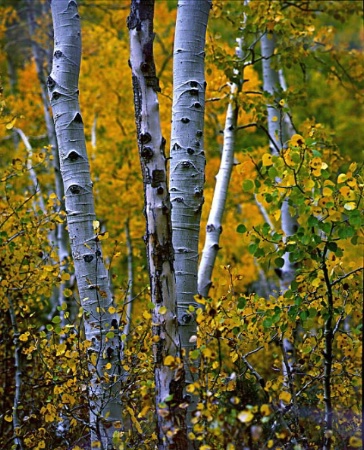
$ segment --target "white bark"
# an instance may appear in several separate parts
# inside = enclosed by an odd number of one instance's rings
[[[176,304],[176,288],[173,256],[171,217],[171,208],[167,183],[166,159],[164,152],[165,141],[161,133],[158,96],[159,86],[156,74],[153,55],[153,26],[154,0],[132,0],[128,24],[130,39],[130,63],[132,71],[135,111],[139,152],[143,177],[145,204],[147,254],[148,258],[151,292],[151,299],[154,305],[152,317],[154,335],[158,340],[153,346],[158,445],[158,449],[172,449],[185,450],[187,445],[184,409],[178,406],[183,403],[184,373],[181,358],[181,347],[178,331]],[[165,365],[167,358],[174,363]]]
[[[64,210],[64,192],[62,179],[60,169],[60,165],[57,141],[54,124],[50,112],[50,104],[47,92],[46,81],[44,71],[44,59],[42,55],[38,44],[34,39],[36,28],[36,21],[34,15],[34,5],[32,0],[27,0],[27,19],[29,32],[31,40],[31,46],[36,67],[37,74],[41,90],[41,96],[43,105],[43,109],[48,139],[51,149],[53,158],[52,162],[54,171],[55,181],[55,192],[61,205],[61,209]],[[54,240],[58,249],[58,255],[61,273],[67,268],[65,263],[70,255],[69,248],[69,242],[66,229],[66,223],[56,223],[55,239],[50,236],[49,241],[50,245]],[[61,306],[65,298],[63,293],[67,283],[62,283],[54,287],[51,301],[52,305],[51,315],[53,315],[57,306]],[[60,314],[62,319],[62,324],[64,324],[63,309]]]
[[[281,114],[275,102],[277,99],[277,92],[280,85],[278,72],[271,67],[273,56],[274,58],[275,40],[273,33],[264,32],[261,38],[262,68],[263,68],[263,85],[264,91],[268,92],[273,97],[273,101],[267,105],[267,112],[268,130],[270,137],[270,143],[271,153],[274,155],[278,155],[283,146],[282,127],[282,119]]]
[[[21,404],[22,375],[21,361],[21,357],[22,351],[19,339],[20,334],[18,329],[16,315],[13,304],[12,299],[8,296],[9,308],[9,313],[13,331],[14,357],[15,381],[14,398],[12,415],[12,419],[14,431],[14,437],[13,442],[17,449],[23,450],[22,440],[20,438],[17,433],[21,428],[21,422],[18,415],[19,407]]]
[[[212,284],[212,274],[219,248],[219,241],[222,230],[222,220],[226,202],[229,184],[234,163],[234,155],[237,123],[239,106],[238,108],[237,96],[240,88],[237,84],[232,83],[230,97],[226,115],[224,131],[224,140],[219,171],[216,177],[216,182],[210,211],[206,227],[206,235],[204,247],[198,271],[198,293],[204,297],[208,296],[209,290]],[[239,46],[236,50],[237,55],[241,58],[243,57],[240,39],[238,41]],[[241,81],[244,77],[244,71],[241,72]]]
[[[125,232],[127,251],[127,262],[128,284],[128,291],[126,296],[125,313],[125,319],[126,323],[123,330],[123,334],[125,335],[127,340],[130,332],[131,322],[132,318],[134,286],[134,281],[133,258],[133,250],[132,241],[130,233],[129,217],[125,221]]]
[[[279,100],[279,88],[285,91],[286,87],[283,72],[279,76],[279,72],[271,67],[272,59],[274,55],[275,45],[275,40],[274,33],[267,32],[262,35],[261,46],[263,61],[263,89],[271,94],[272,98],[272,103],[267,105],[268,123],[268,131],[271,139],[270,146],[273,155],[279,155],[287,140],[291,139],[293,128],[291,121],[285,120],[284,113],[278,108]],[[297,402],[295,393],[294,380],[294,372],[295,352],[294,343],[290,342],[287,338],[283,338],[281,347],[283,356],[282,366],[282,370],[286,387],[290,390],[294,407],[295,420],[297,425],[298,415]],[[297,224],[295,218],[291,215],[288,200],[284,199],[282,203],[281,212],[281,228],[283,232],[283,241],[286,243],[290,236],[294,235]],[[289,258],[290,254],[287,251],[283,256],[284,263],[279,277],[281,294],[283,294],[288,290],[291,283],[295,279],[296,268]]]
[[[196,324],[194,316],[189,310],[189,306],[198,307],[193,297],[198,293],[197,283],[198,261],[198,246],[202,205],[204,201],[203,192],[205,173],[204,132],[205,86],[204,65],[205,34],[211,4],[209,0],[179,0],[175,33],[173,78],[174,90],[172,112],[170,179],[170,187],[172,207],[173,244],[175,252],[175,263],[177,291],[178,318],[182,347],[187,355],[194,344],[189,342],[191,337],[196,331]],[[186,372],[186,382],[193,382],[193,375]]]
[[[93,448],[100,449],[112,448],[113,422],[121,419],[121,403],[119,398],[121,369],[120,364],[120,354],[119,323],[117,314],[109,314],[109,308],[114,304],[108,284],[108,274],[103,262],[101,246],[97,234],[91,178],[86,150],[83,124],[78,99],[78,84],[81,55],[81,32],[76,0],[53,0],[51,5],[54,28],[54,55],[52,71],[47,81],[57,137],[61,170],[64,186],[68,229],[80,299],[84,312],[85,336],[91,345],[88,351],[90,382],[89,388],[91,443]]]

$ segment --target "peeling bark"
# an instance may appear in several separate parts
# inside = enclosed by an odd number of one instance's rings
[[[120,383],[121,375],[120,357],[119,318],[116,314],[110,314],[109,309],[113,302],[108,283],[108,274],[103,261],[101,246],[98,237],[90,172],[86,149],[83,123],[78,100],[78,84],[81,55],[81,37],[80,22],[76,0],[58,0],[51,3],[54,31],[54,54],[52,71],[47,82],[58,144],[61,172],[64,185],[67,222],[80,300],[84,311],[85,336],[89,343],[88,354],[90,377],[89,391],[91,443],[92,448],[101,449],[112,448],[112,436],[115,430],[113,423],[121,419]]]
[[[153,26],[154,0],[132,0],[128,25],[130,37],[130,62],[132,74],[136,123],[139,153],[143,178],[146,225],[146,239],[151,291],[151,299],[154,305],[152,317],[153,325],[152,330],[157,342],[153,345],[154,363],[155,391],[157,418],[158,449],[176,449],[185,450],[187,445],[183,392],[184,384],[184,372],[181,354],[181,347],[178,331],[176,304],[176,285],[174,267],[174,255],[172,241],[171,207],[167,183],[166,159],[164,154],[165,140],[162,136],[161,132],[158,97],[159,84],[155,69],[153,54]]]

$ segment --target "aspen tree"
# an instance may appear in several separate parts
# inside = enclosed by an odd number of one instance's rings
[[[185,408],[183,404],[184,373],[178,329],[176,305],[176,285],[174,267],[174,258],[172,242],[171,209],[167,180],[166,158],[164,153],[165,141],[161,132],[158,97],[159,83],[156,73],[153,52],[153,32],[154,0],[144,1],[132,0],[128,24],[130,39],[130,63],[132,71],[136,125],[140,160],[143,178],[146,225],[146,235],[147,253],[149,268],[151,297],[154,307],[152,316],[154,341],[153,349],[158,445],[159,449],[176,449],[185,450],[187,445],[185,421]]]
[[[293,129],[279,105],[279,92],[282,90],[281,81],[283,81],[283,71],[280,76],[279,71],[272,68],[272,58],[273,60],[276,43],[274,33],[264,32],[261,38],[261,45],[263,73],[263,89],[271,95],[271,100],[267,107],[268,132],[270,139],[270,147],[272,155],[283,157],[283,149],[287,146],[288,140],[292,137],[290,134]],[[283,373],[285,378],[285,382],[292,396],[294,407],[294,415],[295,425],[298,429],[298,407],[295,393],[293,369],[295,348],[293,343],[288,338],[283,338],[281,344],[283,359]],[[294,235],[297,225],[295,218],[291,215],[289,201],[285,197],[282,202],[281,211],[281,228],[284,234],[283,242],[287,243],[290,236]],[[283,256],[284,263],[280,270],[279,278],[281,294],[283,294],[288,290],[291,283],[295,277],[296,271],[294,263],[290,261],[290,256],[289,252],[285,252]]]
[[[173,244],[175,252],[175,262],[177,293],[178,317],[182,347],[188,356],[189,350],[195,345],[189,341],[196,331],[196,324],[193,312],[197,306],[194,297],[197,293],[198,251],[201,211],[204,200],[203,193],[205,174],[204,127],[205,91],[204,61],[205,53],[205,36],[209,12],[212,3],[208,0],[179,0],[178,5],[175,34],[173,68],[173,96],[171,142],[170,186],[172,209]],[[195,379],[192,373],[186,373],[186,382],[190,383]]]
[[[104,264],[100,241],[103,237],[100,232],[94,209],[94,201],[88,160],[85,143],[84,128],[78,98],[78,85],[81,55],[81,34],[80,21],[76,0],[52,0],[51,6],[54,29],[54,47],[52,71],[47,82],[58,144],[61,173],[64,185],[68,230],[80,300],[82,306],[86,339],[89,343],[88,355],[90,378],[89,393],[91,442],[92,448],[101,449],[111,448],[114,429],[113,423],[121,419],[121,403],[119,398],[121,369],[120,359],[119,319],[115,311],[111,294],[108,284],[108,274]]]

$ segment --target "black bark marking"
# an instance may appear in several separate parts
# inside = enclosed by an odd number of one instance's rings
[[[73,121],[76,123],[78,123],[82,124],[83,122],[81,114],[78,112],[77,112],[74,117]]]
[[[165,182],[166,180],[166,175],[164,170],[161,170],[157,169],[152,171],[151,184],[152,187],[158,187],[160,184]]]
[[[50,76],[48,76],[47,81],[47,85],[49,89],[53,89],[55,87],[56,83],[52,77]]]
[[[141,152],[141,157],[148,161],[153,157],[154,153],[153,149],[151,147],[145,146],[147,147],[142,147]]]
[[[56,50],[54,53],[54,57],[57,59],[62,57],[63,55],[63,54],[60,50]]]
[[[91,254],[86,254],[88,255],[84,255],[83,258],[86,263],[90,263],[94,258],[95,257]]]
[[[185,117],[183,118],[181,118],[181,122],[185,124],[189,123],[190,121],[190,119]]]
[[[141,133],[140,136],[140,140],[142,144],[146,144],[150,142],[152,138],[149,132],[145,132],[147,133]]]
[[[62,95],[58,92],[53,92],[52,96],[52,100],[58,100],[61,96]]]
[[[69,159],[71,162],[75,162],[78,159],[83,157],[77,152],[78,151],[72,150],[66,155],[65,159]]]
[[[81,188],[79,186],[75,185],[71,185],[69,188],[70,192],[75,195],[82,193],[81,192]]]

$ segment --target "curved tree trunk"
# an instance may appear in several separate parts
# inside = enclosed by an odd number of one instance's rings
[[[84,312],[85,335],[89,345],[88,354],[90,377],[89,391],[91,444],[92,448],[107,449],[112,447],[112,436],[115,430],[112,422],[121,420],[120,383],[121,370],[120,363],[120,353],[119,324],[118,315],[109,313],[109,308],[114,304],[108,284],[108,274],[103,262],[102,251],[98,236],[98,223],[95,219],[94,203],[89,165],[86,150],[83,123],[78,100],[78,84],[81,55],[81,30],[76,0],[53,0],[51,4],[54,29],[54,55],[52,71],[47,81],[57,137],[61,170],[64,186],[68,230],[80,299]]]
[[[153,346],[154,360],[155,394],[156,401],[158,446],[160,450],[169,449],[186,450],[187,440],[185,422],[185,409],[181,406],[183,402],[184,374],[178,330],[176,303],[176,288],[172,239],[171,210],[167,181],[166,159],[164,154],[165,140],[162,136],[161,132],[158,97],[159,83],[156,74],[153,53],[153,28],[154,0],[132,0],[128,26],[130,34],[130,63],[132,70],[132,75],[138,143],[143,178],[146,226],[146,240],[150,279],[151,297],[154,307],[152,317],[155,342]]]

